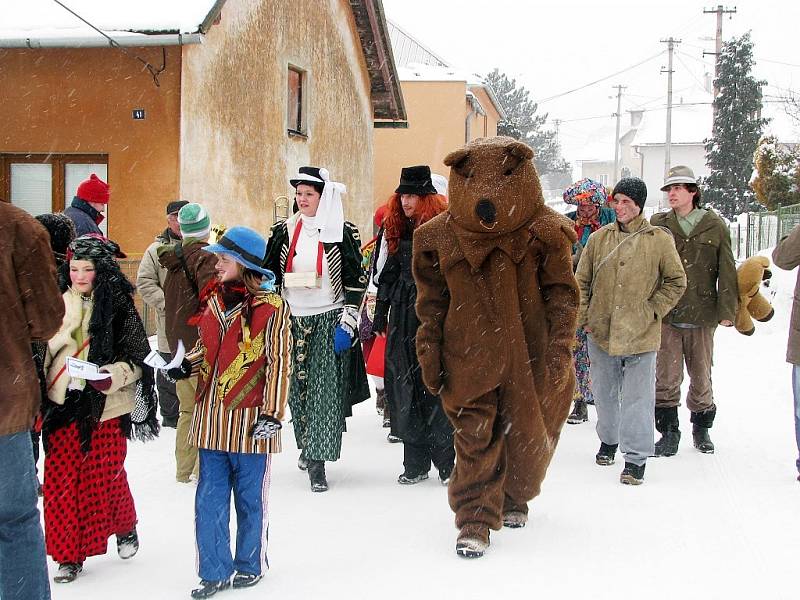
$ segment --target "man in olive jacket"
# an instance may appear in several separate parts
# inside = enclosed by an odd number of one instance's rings
[[[714,211],[700,208],[700,194],[693,172],[686,166],[675,166],[670,169],[661,190],[667,192],[672,211],[652,215],[652,225],[668,228],[673,235],[687,278],[686,292],[672,311],[664,317],[662,324],[662,340],[657,359],[655,424],[662,437],[655,445],[655,456],[671,456],[677,453],[680,437],[678,413],[685,361],[690,380],[686,403],[691,413],[694,446],[703,453],[714,453],[714,446],[708,434],[716,415],[711,376],[714,334],[718,324],[727,327],[733,326],[738,300],[737,274],[731,247],[729,228]]]
[[[606,225],[591,235],[579,261],[576,274],[581,293],[578,324],[587,330],[591,377],[598,418],[597,431],[601,445],[595,461],[600,465],[613,465],[619,444],[625,459],[625,467],[620,476],[621,483],[637,485],[643,482],[646,461],[653,451],[653,428],[656,352],[660,344],[661,333],[660,320],[671,310],[686,289],[686,278],[671,236],[665,230],[651,226],[642,215],[647,193],[645,183],[639,178],[623,178],[615,186],[611,202],[618,222]]]
[[[0,365],[0,381],[4,383],[0,401],[0,532],[0,598],[50,599],[44,542],[37,505],[38,500],[30,432],[40,405],[41,392],[31,350],[31,341],[46,341],[58,331],[66,310],[56,280],[55,266],[48,233],[42,225],[24,211],[0,200],[0,305],[4,309],[3,326],[0,330],[0,347],[4,353]]]
[[[797,281],[794,289],[793,302],[789,332],[786,360],[793,366],[792,376],[794,403],[794,417],[796,441],[798,450],[798,458],[796,462],[798,473],[798,481],[800,481],[800,273],[798,273]],[[779,268],[787,270],[796,269],[800,264],[800,225],[794,227],[788,235],[782,238],[774,250],[772,256],[773,261]]]

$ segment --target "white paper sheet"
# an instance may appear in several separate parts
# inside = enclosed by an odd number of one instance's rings
[[[67,357],[66,362],[67,370],[69,375],[74,378],[92,381],[102,380],[111,377],[111,374],[106,372],[100,372],[98,365],[72,357]]]

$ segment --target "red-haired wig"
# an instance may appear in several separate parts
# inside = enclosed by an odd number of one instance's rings
[[[400,194],[394,193],[387,202],[387,208],[384,218],[384,237],[387,242],[389,254],[394,254],[397,250],[405,226],[406,218],[402,207]],[[447,198],[439,194],[429,194],[420,196],[413,216],[414,228],[430,220],[447,209]]]

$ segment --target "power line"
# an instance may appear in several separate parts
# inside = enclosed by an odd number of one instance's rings
[[[553,100],[573,93],[600,83],[637,67],[656,58],[664,53],[663,50],[637,63],[626,68],[591,82],[570,90],[542,99],[533,101],[539,104]]]

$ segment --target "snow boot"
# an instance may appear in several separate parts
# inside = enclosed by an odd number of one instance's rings
[[[221,581],[201,580],[199,585],[201,587],[191,590],[191,597],[201,599],[208,598],[214,596],[217,592],[225,590],[230,587],[230,581],[226,580]]]
[[[82,570],[82,563],[61,563],[57,572],[54,578],[54,582],[59,583],[68,583],[74,581]]]
[[[596,462],[598,465],[605,466],[613,465],[615,460],[615,455],[619,444],[612,445],[601,442],[601,446],[596,456]]]
[[[693,425],[693,440],[695,448],[702,453],[713,454],[715,450],[714,445],[709,436],[709,430],[712,426],[715,419],[716,411],[716,406],[712,404],[712,407],[704,411],[691,413],[691,421]]]
[[[620,476],[620,481],[622,484],[633,485],[639,485],[643,483],[645,469],[645,465],[636,465],[627,461],[623,470]]]
[[[678,407],[655,407],[655,429],[663,435],[656,443],[653,456],[658,457],[667,457],[677,455],[681,434],[679,428]]]
[[[503,516],[503,526],[509,528],[523,528],[526,526],[528,519],[528,515],[521,511],[512,510],[504,513]]]
[[[588,421],[588,411],[586,402],[582,400],[575,400],[573,410],[567,419],[567,424],[579,424]]]
[[[425,480],[429,479],[429,474],[426,472],[420,473],[415,475],[404,472],[398,478],[398,483],[402,485],[413,485]]]
[[[489,545],[489,530],[485,525],[479,524],[467,524],[461,527],[457,540],[456,547],[456,552],[460,557],[467,558],[479,558],[483,556]]]
[[[257,584],[262,579],[262,575],[256,575],[247,573],[237,572],[233,578],[232,587],[234,589],[238,589],[251,587]]]
[[[448,486],[453,470],[453,466],[443,468],[439,469],[439,480],[442,486]]]
[[[305,456],[304,451],[301,451],[300,456],[299,456],[297,465],[298,467],[301,471],[305,471],[308,469],[309,463],[309,462]]]
[[[139,544],[138,535],[135,527],[132,531],[126,534],[116,536],[118,555],[123,559],[128,559],[133,557],[139,551]]]
[[[325,471],[325,465],[324,461],[318,460],[308,460],[308,471],[312,492],[326,492],[329,488]]]

